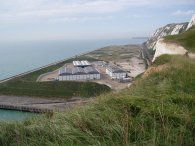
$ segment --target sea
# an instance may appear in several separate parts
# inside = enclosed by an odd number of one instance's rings
[[[37,116],[38,116],[38,114],[27,112],[16,111],[12,110],[8,110],[0,109],[0,122],[7,122],[20,121],[30,118]]]
[[[87,52],[92,51],[99,48],[111,45],[116,45],[137,44],[142,44],[142,43],[147,40],[143,38],[137,38],[133,39],[121,39],[99,40],[85,40],[64,41],[48,41],[26,42],[13,42],[1,43],[0,41],[0,80],[28,71],[51,63],[55,62]]]

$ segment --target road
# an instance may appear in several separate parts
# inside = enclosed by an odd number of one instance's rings
[[[150,66],[152,62],[152,58],[153,58],[150,54],[145,44],[143,44],[141,51],[141,55],[144,60],[146,61],[146,65],[149,66]]]

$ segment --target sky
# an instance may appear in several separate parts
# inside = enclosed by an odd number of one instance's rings
[[[101,39],[124,39],[134,37],[149,37],[155,30],[157,28],[169,23],[188,22],[195,11],[195,0],[0,0],[0,42],[27,41],[57,40],[87,40],[94,39],[92,40]]]

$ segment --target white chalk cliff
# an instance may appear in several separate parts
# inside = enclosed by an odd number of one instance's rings
[[[177,23],[169,24],[156,30],[153,35],[149,38],[147,42],[144,43],[144,45],[148,48],[146,49],[151,49],[155,51],[155,55],[154,56],[153,61],[158,57],[163,54],[179,54],[183,55],[187,53],[187,50],[181,46],[180,46],[176,44],[168,43],[164,41],[163,37],[170,35],[176,35],[184,32],[188,30],[192,27],[195,26],[195,15],[194,13],[190,21],[190,22],[175,24]]]
[[[177,24],[173,23],[174,24],[169,24],[156,30],[154,33],[148,40],[145,44],[146,45],[148,49],[153,49],[154,51],[156,47],[155,46],[158,40],[166,36],[171,35],[176,35],[180,33],[185,32],[187,27],[188,27],[188,23],[187,22],[185,23],[181,23]]]
[[[193,26],[195,26],[195,14],[193,14],[192,18],[188,25],[186,30],[188,30]]]
[[[183,47],[177,44],[173,43],[165,42],[164,39],[159,39],[156,44],[155,48],[156,50],[155,54],[153,58],[153,61],[158,57],[164,54],[177,55],[184,55],[188,53],[188,51]]]
[[[146,45],[148,49],[152,49],[155,50],[156,48],[155,46],[158,40],[166,36],[171,35],[175,35],[179,34],[188,30],[193,26],[195,26],[195,15],[194,13],[190,21],[191,22],[179,23],[167,24],[166,26],[158,28],[148,40],[145,44]]]

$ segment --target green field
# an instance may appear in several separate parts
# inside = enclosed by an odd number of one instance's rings
[[[161,65],[166,64],[167,68],[158,72],[154,72],[145,78],[139,77],[130,88],[117,93],[109,93],[102,95],[93,102],[65,113],[55,113],[52,117],[48,117],[29,120],[19,123],[0,123],[0,145],[12,145],[24,146],[28,145],[35,146],[53,145],[58,146],[123,146],[158,146],[191,146],[195,145],[195,64],[195,60],[178,56],[170,56],[167,55],[159,57],[154,63],[153,67],[158,67]]]
[[[165,39],[166,41],[176,43],[181,45],[185,48],[190,52],[195,53],[195,27],[192,27],[191,29],[183,33],[178,35],[174,35],[165,37]]]
[[[90,61],[95,61],[96,59],[91,58],[83,56],[79,56],[79,57],[74,58],[45,68],[28,74],[20,77],[15,78],[4,83],[0,84],[0,95],[7,95],[28,96],[49,97],[51,97],[70,98],[74,96],[88,97],[100,95],[102,93],[104,93],[110,91],[110,88],[104,85],[96,84],[98,83],[86,82],[75,82],[71,81],[67,82],[56,82],[58,81],[52,82],[36,82],[37,78],[42,74],[53,71],[61,67],[66,63],[69,63],[76,59],[77,60],[81,60],[86,59]]]

